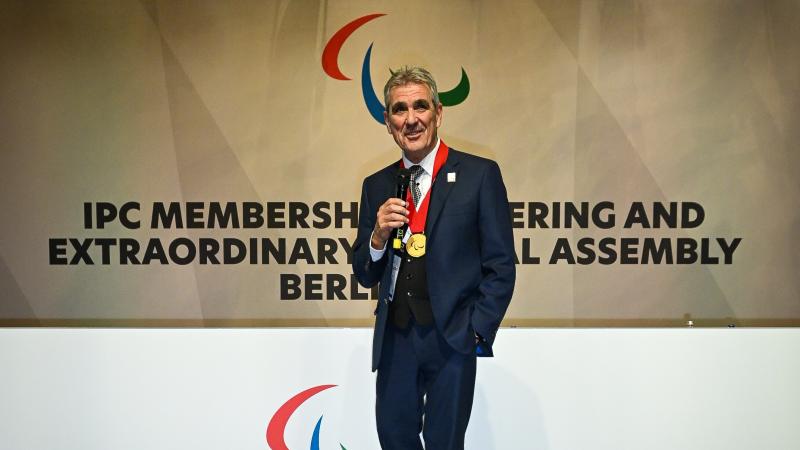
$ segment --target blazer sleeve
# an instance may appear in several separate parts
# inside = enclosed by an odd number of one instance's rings
[[[362,187],[357,237],[353,247],[353,251],[352,268],[358,282],[365,288],[370,288],[380,282],[388,260],[388,251],[384,252],[382,258],[377,261],[372,261],[369,249],[372,231],[374,229],[378,205],[373,205],[370,201],[368,193],[368,180],[365,180]]]
[[[479,238],[482,278],[478,289],[479,293],[471,319],[473,329],[483,338],[490,353],[498,329],[511,300],[515,283],[515,254],[511,218],[506,189],[503,182],[499,167],[496,162],[491,161],[490,166],[485,172],[479,191]]]

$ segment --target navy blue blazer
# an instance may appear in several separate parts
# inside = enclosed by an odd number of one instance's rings
[[[465,354],[475,353],[475,332],[486,340],[484,347],[486,356],[492,356],[492,346],[497,330],[511,300],[515,281],[515,255],[511,219],[507,195],[498,165],[493,161],[452,149],[432,185],[426,229],[426,263],[428,290],[436,327],[453,349]],[[362,188],[358,232],[353,248],[353,271],[361,285],[368,288],[380,283],[373,340],[372,371],[378,368],[388,316],[388,295],[394,250],[389,246],[381,259],[373,262],[369,251],[371,235],[379,206],[395,194],[398,166],[396,162],[365,179]],[[455,182],[448,182],[449,173],[455,173]]]

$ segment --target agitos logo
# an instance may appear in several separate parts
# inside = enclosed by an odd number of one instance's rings
[[[297,394],[285,402],[273,415],[267,427],[266,436],[267,443],[272,450],[289,450],[285,442],[284,435],[285,429],[288,422],[293,413],[307,400],[320,392],[336,386],[337,385],[320,385],[305,390]],[[323,416],[320,416],[312,433],[310,446],[310,450],[319,450],[319,437]],[[344,446],[340,443],[341,450],[347,450]]]
[[[327,43],[322,54],[322,67],[326,74],[335,79],[346,81],[351,79],[342,73],[338,65],[338,56],[341,48],[349,36],[360,27],[370,21],[386,14],[377,13],[364,16],[351,21],[336,32]],[[386,108],[373,90],[370,69],[371,52],[374,43],[371,43],[365,54],[362,66],[361,79],[361,85],[363,98],[369,112],[380,125],[384,123],[383,114]],[[462,66],[460,81],[456,87],[446,92],[439,92],[440,101],[443,106],[454,106],[463,102],[468,96],[470,89],[469,80],[465,71]]]

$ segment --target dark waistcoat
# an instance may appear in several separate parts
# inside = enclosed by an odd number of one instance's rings
[[[394,296],[389,306],[389,319],[394,326],[400,329],[407,329],[411,316],[419,325],[428,326],[433,325],[433,315],[427,288],[427,278],[425,262],[425,256],[414,258],[403,253],[402,259],[398,274],[394,292]]]

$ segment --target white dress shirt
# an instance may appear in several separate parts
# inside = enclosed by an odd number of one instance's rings
[[[417,183],[420,189],[421,195],[420,205],[424,201],[429,191],[433,181],[432,176],[436,156],[440,144],[440,140],[437,136],[437,140],[433,150],[419,163],[423,170],[417,180]],[[383,248],[379,250],[373,248],[370,241],[369,248],[372,261],[377,261],[382,258],[386,250],[386,242]],[[407,159],[404,152],[402,158],[406,169],[415,164]]]

